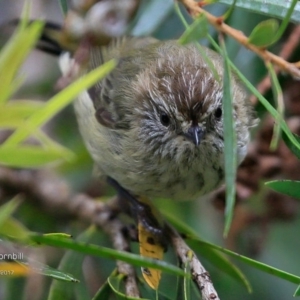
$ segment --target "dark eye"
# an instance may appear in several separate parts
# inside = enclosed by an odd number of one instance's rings
[[[222,109],[223,108],[219,107],[215,110],[214,115],[216,119],[220,119],[222,116]]]
[[[170,119],[168,115],[166,113],[162,112],[160,116],[160,120],[162,124],[162,125],[166,126],[166,127],[170,125]]]

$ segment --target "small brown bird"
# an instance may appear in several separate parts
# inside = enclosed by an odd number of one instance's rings
[[[111,177],[132,194],[150,197],[163,197],[179,200],[193,199],[217,188],[224,180],[224,137],[222,104],[223,90],[222,83],[215,79],[212,72],[195,45],[182,46],[175,41],[160,41],[150,38],[124,38],[113,41],[108,47],[93,47],[90,52],[89,65],[90,71],[112,58],[118,59],[118,65],[106,78],[79,96],[75,104],[75,108],[82,137],[96,165],[99,175]],[[237,139],[237,162],[241,162],[246,154],[250,137],[249,128],[254,125],[253,112],[246,99],[246,92],[232,75],[233,113]],[[223,61],[220,55],[204,47],[205,54],[210,58],[221,79],[223,74]],[[73,62],[70,54],[65,53],[60,60],[62,72],[67,75]]]

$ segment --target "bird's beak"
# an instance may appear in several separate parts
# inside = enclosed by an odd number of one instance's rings
[[[192,125],[188,130],[186,134],[185,132],[185,137],[192,141],[197,147],[200,143],[204,135],[204,129],[201,127],[197,125]]]

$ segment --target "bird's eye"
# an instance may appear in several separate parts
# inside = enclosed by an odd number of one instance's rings
[[[220,119],[222,116],[222,109],[223,108],[219,107],[215,110],[214,115],[216,119]]]
[[[170,125],[170,119],[168,115],[166,113],[162,112],[160,116],[160,120],[162,124],[162,125],[166,126],[166,127]]]

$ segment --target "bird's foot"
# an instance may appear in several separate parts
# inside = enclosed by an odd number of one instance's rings
[[[154,240],[162,246],[165,252],[167,249],[167,241],[166,237],[165,226],[161,216],[153,206],[147,197],[134,196],[120,185],[117,181],[109,177],[108,176],[107,182],[111,185],[119,192],[120,199],[124,200],[129,204],[131,216],[136,220],[139,232],[142,227],[143,231],[149,233],[151,237],[152,235]],[[154,243],[150,236],[149,243]],[[140,232],[138,235],[140,236]]]

